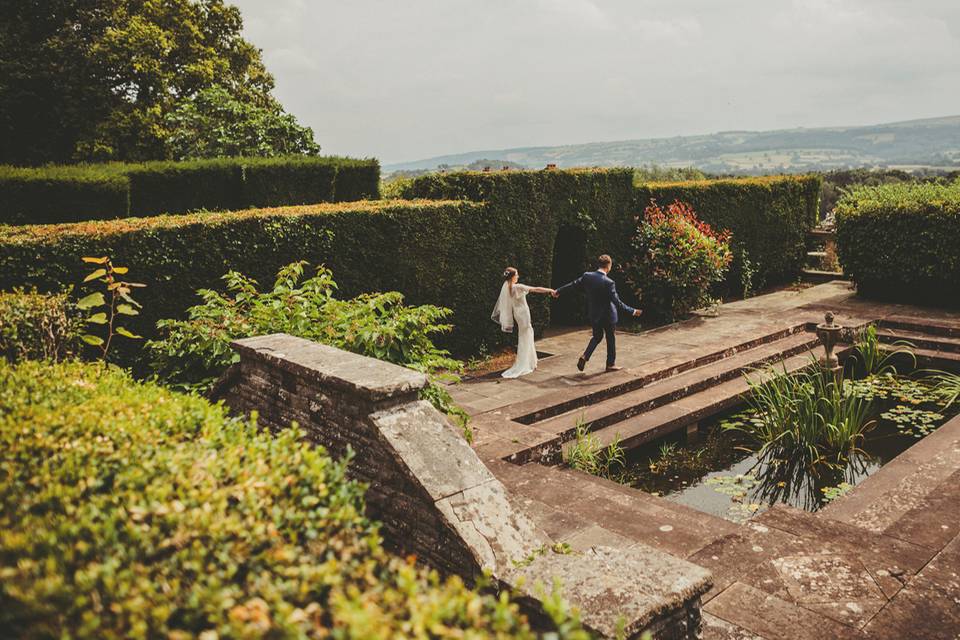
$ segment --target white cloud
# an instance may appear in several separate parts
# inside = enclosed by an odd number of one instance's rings
[[[960,111],[960,3],[955,0],[643,0],[279,0],[232,0],[244,13],[247,37],[261,49],[277,81],[277,95],[288,109],[313,128],[326,152],[377,156],[388,162],[467,150],[700,133],[721,130],[864,123],[951,114]]]

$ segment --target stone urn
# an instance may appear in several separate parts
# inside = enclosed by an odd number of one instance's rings
[[[824,322],[817,325],[816,333],[824,348],[825,354],[821,361],[824,366],[832,370],[839,368],[839,361],[837,357],[833,352],[835,346],[839,341],[843,326],[834,323],[834,314],[828,311],[825,315]]]

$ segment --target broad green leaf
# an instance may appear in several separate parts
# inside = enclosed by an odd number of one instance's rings
[[[142,338],[142,336],[134,334],[128,330],[122,327],[116,327],[115,332],[119,335],[129,338],[134,339],[138,339]]]
[[[96,270],[90,274],[85,278],[83,282],[88,282],[102,277],[106,275],[106,269],[101,268]]]
[[[81,339],[86,343],[95,346],[100,346],[105,342],[102,338],[98,336],[87,334],[83,334],[85,335],[81,335]]]
[[[107,324],[107,316],[105,312],[100,312],[90,316],[90,317],[86,319],[86,322],[97,324]]]
[[[125,300],[132,305],[138,308],[142,308],[142,305],[133,299],[128,293],[121,290],[119,293],[121,298]]]
[[[117,306],[117,312],[120,314],[134,316],[139,314],[139,311],[129,304],[122,303]]]
[[[106,264],[109,258],[106,256],[101,257],[82,257],[82,261],[89,263],[98,264]]]
[[[94,308],[105,304],[105,298],[101,292],[95,292],[88,295],[78,301],[77,306],[79,309],[84,310]]]

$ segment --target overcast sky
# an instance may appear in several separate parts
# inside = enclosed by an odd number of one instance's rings
[[[731,130],[866,124],[960,114],[960,0],[230,0],[244,12],[246,37],[263,50],[267,66],[277,79],[276,95],[303,123],[312,126],[325,153],[375,156],[388,163],[473,150],[671,136]]]

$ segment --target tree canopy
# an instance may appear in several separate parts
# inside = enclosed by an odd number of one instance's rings
[[[255,155],[318,151],[309,128],[298,125],[271,94],[275,82],[263,64],[260,51],[241,36],[242,17],[238,9],[219,0],[0,0],[0,110],[0,162],[23,164],[85,160],[140,160],[182,157],[180,141],[171,149],[171,141],[191,137],[176,128],[197,121],[185,115],[192,112],[217,115],[211,104],[227,105],[234,118],[231,130],[233,137],[251,131],[269,136],[242,144],[243,152],[255,147]],[[196,140],[192,146],[196,153],[230,147]],[[237,124],[244,114],[261,124]]]

